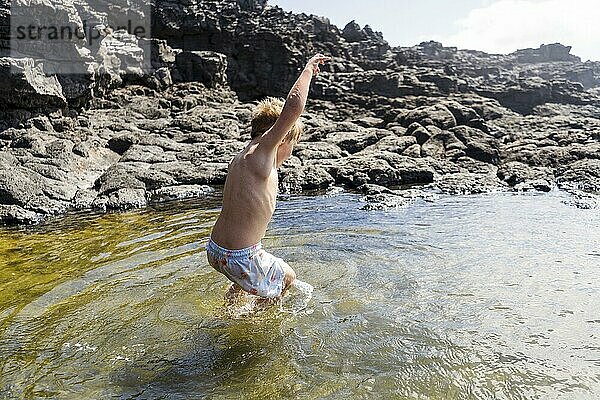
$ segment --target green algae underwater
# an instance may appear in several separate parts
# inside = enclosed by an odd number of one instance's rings
[[[600,303],[600,216],[598,210],[580,210],[563,204],[565,194],[556,191],[548,195],[495,194],[476,196],[443,197],[434,203],[418,202],[400,210],[362,211],[356,195],[347,193],[315,196],[289,196],[281,200],[263,245],[289,262],[301,278],[315,287],[312,299],[304,307],[295,308],[294,292],[279,305],[245,315],[231,316],[222,298],[228,283],[207,265],[204,246],[219,211],[219,198],[170,203],[132,212],[104,215],[81,213],[53,220],[39,226],[0,229],[0,398],[57,399],[321,398],[428,398],[432,399],[505,398],[597,398],[600,393],[600,316],[596,305]]]

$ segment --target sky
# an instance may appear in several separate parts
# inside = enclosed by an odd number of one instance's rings
[[[600,61],[600,0],[321,0],[269,0],[269,4],[279,6],[285,10],[325,16],[341,29],[352,19],[362,26],[369,24],[374,30],[383,32],[385,39],[393,46],[412,46],[424,41],[435,40],[447,46],[455,46],[462,49],[481,50],[490,53],[508,53],[525,48],[536,48],[543,44],[559,42],[573,47],[570,53],[581,57],[583,61],[589,60]]]

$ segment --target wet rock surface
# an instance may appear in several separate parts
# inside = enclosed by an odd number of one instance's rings
[[[0,222],[7,224],[32,223],[76,209],[119,210],[145,206],[154,202],[202,196],[224,183],[229,160],[247,144],[253,102],[267,95],[284,96],[308,58],[317,51],[334,57],[314,81],[304,118],[305,132],[293,155],[280,170],[280,191],[293,192],[328,188],[336,185],[363,192],[368,208],[399,207],[419,199],[432,200],[433,193],[466,194],[501,190],[548,191],[556,187],[572,192],[574,207],[595,208],[600,190],[600,62],[582,62],[567,46],[552,44],[502,55],[445,47],[433,41],[410,47],[390,47],[380,33],[352,22],[340,30],[323,17],[291,14],[261,1],[202,1],[174,2],[156,1],[151,31],[152,71],[142,74],[137,53],[143,41],[119,31],[108,34],[97,54],[80,60],[91,64],[89,75],[57,75],[46,72],[43,60],[11,57],[4,47],[0,63]],[[133,66],[126,71],[108,68],[118,61]]]

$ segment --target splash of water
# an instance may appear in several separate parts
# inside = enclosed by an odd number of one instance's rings
[[[314,290],[313,286],[306,282],[296,279],[280,303],[280,311],[290,313],[296,315],[302,312],[306,311]]]
[[[263,298],[249,294],[243,291],[234,292],[230,289],[226,294],[226,313],[229,317],[234,319],[245,318],[256,316],[269,309],[274,305],[278,305],[280,312],[296,315],[307,310],[308,305],[312,297],[314,287],[306,282],[296,279],[283,297],[274,299]]]

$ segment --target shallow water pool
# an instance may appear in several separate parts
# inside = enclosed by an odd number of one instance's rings
[[[0,230],[0,398],[133,399],[399,398],[597,399],[600,393],[600,210],[582,210],[563,204],[566,195],[556,192],[544,195],[489,194],[480,196],[444,197],[432,203],[417,202],[406,208],[390,211],[363,211],[355,194],[338,193],[322,196],[294,196],[282,199],[263,245],[292,264],[300,279],[315,286],[311,300],[302,307],[295,307],[298,294],[293,291],[282,304],[235,319],[224,305],[223,294],[229,284],[206,264],[204,245],[218,212],[219,198],[165,205],[131,213],[100,215],[74,215],[33,228]]]

